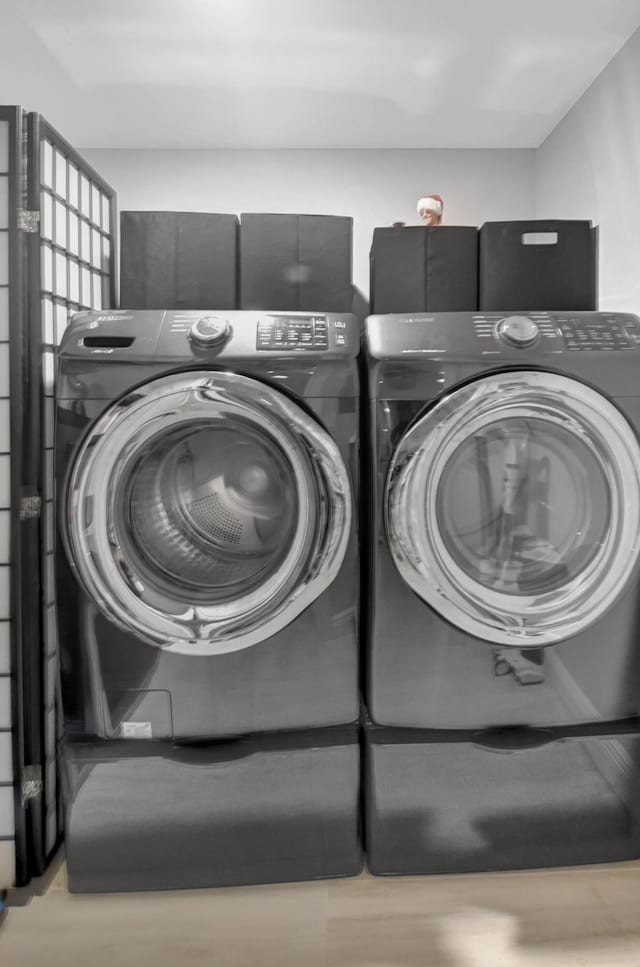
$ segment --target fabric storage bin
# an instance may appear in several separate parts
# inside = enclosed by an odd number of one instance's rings
[[[245,309],[321,311],[350,312],[354,298],[352,283],[352,219],[348,217],[318,215],[242,213],[240,229],[240,308]]]
[[[480,228],[479,247],[479,308],[488,311],[596,310],[597,272],[596,234],[589,221],[551,220],[488,222]]]
[[[235,215],[210,213],[126,211],[121,213],[120,304],[123,308],[164,309],[237,309],[237,270],[238,220]]]
[[[63,769],[67,817],[66,851],[70,892],[115,892],[223,886],[304,880],[354,875],[361,869],[359,814],[360,750],[356,728],[270,735],[210,745],[179,746],[142,740],[123,742],[67,743],[63,750]]]
[[[475,227],[453,226],[424,227],[412,226],[395,228],[375,228],[370,255],[370,296],[372,313],[472,311],[478,308],[478,233]]]
[[[572,736],[542,740],[542,744],[510,749],[499,737],[509,736],[509,730],[496,730],[496,748],[468,740],[438,738],[435,732],[426,738],[415,731],[367,728],[365,776],[366,849],[370,871],[375,874],[438,874],[562,866],[628,860],[640,857],[640,735]]]

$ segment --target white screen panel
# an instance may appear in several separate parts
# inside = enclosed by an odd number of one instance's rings
[[[12,725],[11,706],[11,678],[7,676],[0,679],[0,729],[11,729]]]
[[[56,150],[55,153],[55,189],[56,193],[66,199],[67,195],[67,168],[66,159],[60,151]]]
[[[14,822],[13,791],[12,786],[0,786],[0,837],[9,837],[13,836],[15,831]]]
[[[93,273],[93,284],[92,307],[95,309],[102,309],[102,279],[99,273]]]
[[[54,385],[54,356],[52,351],[45,351],[43,354],[43,383],[45,395],[53,395]]]
[[[7,509],[0,511],[0,564],[9,564],[11,560],[11,511]]]
[[[89,269],[83,267],[81,273],[81,300],[83,305],[88,308],[91,308],[92,304],[91,281],[91,274]]]
[[[4,399],[0,399],[0,453],[8,453],[10,450],[10,403],[8,398]]]
[[[2,454],[0,457],[0,508],[10,508],[11,504],[11,463],[9,454]]]
[[[106,195],[102,195],[102,199],[101,203],[102,209],[102,217],[101,222],[103,231],[109,232],[110,226],[109,222],[110,220],[110,205],[108,197]]]
[[[0,619],[10,619],[10,569],[6,566],[0,566]]]
[[[101,198],[99,190],[96,185],[92,185],[91,191],[92,201],[91,217],[94,224],[100,226],[101,222]]]
[[[43,246],[41,253],[42,261],[42,287],[45,292],[53,292],[53,256],[51,248],[47,246]]]
[[[91,258],[91,233],[89,223],[83,220],[81,222],[81,249],[80,253],[81,257],[84,261],[90,262]]]
[[[69,161],[68,170],[68,198],[69,204],[78,209],[79,193],[79,174],[77,168]]]
[[[9,191],[8,176],[4,175],[0,175],[0,229],[8,229],[9,225]]]
[[[78,217],[74,212],[70,211],[69,216],[68,234],[69,252],[74,255],[79,256],[80,252],[80,234],[79,221]]]
[[[80,210],[82,214],[88,218],[90,218],[91,199],[90,196],[90,182],[82,173],[80,176]]]
[[[41,220],[40,224],[41,230],[41,237],[48,240],[53,240],[53,200],[51,195],[46,191],[41,193]]]
[[[63,248],[67,247],[67,210],[65,205],[59,201],[55,201],[55,244]]]
[[[42,306],[43,334],[43,339],[45,343],[51,345],[54,341],[53,308],[52,302],[48,299],[42,299]]]
[[[13,765],[12,732],[0,732],[0,783],[13,782]]]
[[[54,185],[53,180],[53,148],[49,142],[44,141],[42,144],[41,163],[41,180],[44,185],[52,189]]]
[[[15,847],[12,841],[0,842],[0,888],[8,888],[14,885],[15,878]]]
[[[67,325],[68,315],[66,305],[62,303],[56,303],[55,308],[55,341],[58,346],[64,334]]]
[[[0,121],[0,172],[8,172],[9,168],[9,121]]]
[[[91,260],[94,267],[99,269],[101,265],[101,238],[100,234],[96,229],[92,229],[92,249]]]
[[[9,267],[8,235],[7,231],[0,230],[0,285],[8,285]]]
[[[66,298],[67,292],[67,268],[66,259],[63,253],[57,252],[55,254],[55,295],[62,298]]]
[[[0,341],[7,341],[9,338],[9,292],[8,287],[2,287],[0,290]]]
[[[69,263],[69,298],[72,302],[77,303],[80,301],[80,282],[79,267],[77,262],[72,259]]]
[[[10,395],[10,356],[8,343],[0,343],[0,396],[7,397]]]
[[[11,647],[10,637],[11,623],[3,620],[0,624],[0,675],[10,674],[11,662],[10,646]]]

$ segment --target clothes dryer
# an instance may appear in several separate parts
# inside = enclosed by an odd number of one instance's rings
[[[366,324],[367,349],[370,500],[368,655],[367,703],[373,721],[379,725],[439,729],[480,729],[503,725],[558,726],[620,719],[640,713],[640,442],[640,320],[631,314],[587,313],[503,317],[498,314],[451,313],[370,317]]]
[[[622,860],[640,856],[640,569],[640,320],[633,315],[608,313],[536,314],[512,317],[481,313],[374,317],[367,320],[369,520],[368,568],[367,697],[371,720],[366,722],[365,788],[366,848],[370,871],[380,874],[464,872]]]

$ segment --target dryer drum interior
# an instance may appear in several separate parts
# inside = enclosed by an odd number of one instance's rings
[[[114,503],[119,512],[115,525],[129,561],[135,559],[151,583],[189,600],[224,600],[260,583],[281,564],[292,539],[299,510],[294,473],[287,456],[276,443],[241,420],[229,421],[222,427],[211,428],[208,423],[193,423],[170,433],[163,433],[124,469]]]
[[[461,443],[444,469],[437,489],[436,510],[439,531],[450,555],[460,567],[481,584],[510,594],[541,593],[557,589],[588,566],[605,540],[611,516],[611,501],[606,476],[594,452],[574,433],[539,418],[510,418],[496,422]]]

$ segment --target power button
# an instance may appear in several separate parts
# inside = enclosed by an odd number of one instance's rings
[[[197,346],[205,348],[214,347],[223,343],[228,337],[230,333],[230,327],[228,321],[219,317],[213,316],[203,316],[194,323],[191,328],[189,334],[189,339]]]
[[[496,331],[497,336],[505,342],[515,347],[521,348],[525,348],[535,343],[539,335],[539,329],[537,324],[533,320],[526,316],[513,315],[504,318],[497,324]]]

